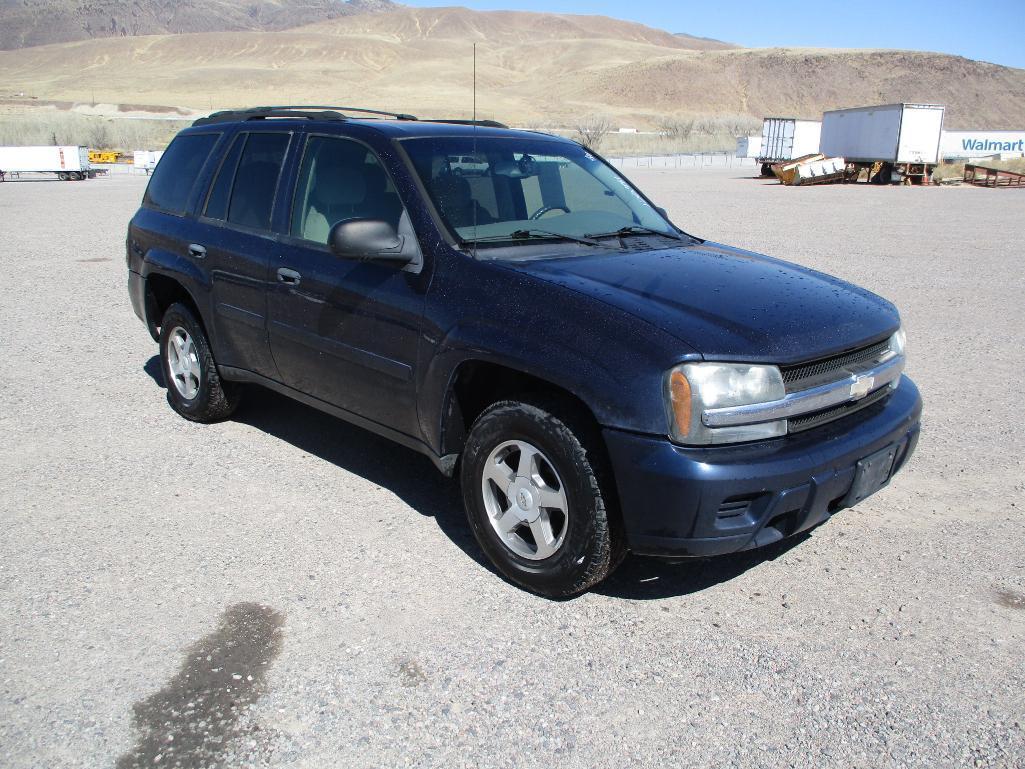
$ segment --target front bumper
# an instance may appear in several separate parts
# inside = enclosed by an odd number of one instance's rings
[[[808,431],[773,440],[741,445],[706,448],[683,448],[663,439],[608,429],[603,433],[613,465],[629,550],[646,555],[703,557],[740,551],[766,545],[813,527],[854,502],[857,490],[852,490],[859,461],[892,446],[896,458],[882,486],[902,467],[912,453],[918,440],[922,402],[914,382],[904,376],[896,390],[887,398],[852,415]]]

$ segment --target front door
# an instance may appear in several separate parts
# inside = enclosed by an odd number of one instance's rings
[[[289,236],[281,240],[271,271],[268,298],[268,324],[272,353],[284,384],[353,413],[409,435],[418,436],[414,380],[414,368],[428,272],[420,267],[404,268],[382,263],[338,258],[327,247],[328,232],[336,222],[350,218],[384,219],[397,229],[413,234],[393,181],[373,151],[360,142],[346,138],[311,135],[303,151],[293,200]]]

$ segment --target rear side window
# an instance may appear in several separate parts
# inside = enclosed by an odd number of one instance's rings
[[[269,229],[271,220],[275,191],[288,144],[289,133],[250,133],[240,156],[228,208],[228,222],[243,226],[260,229]]]
[[[175,138],[168,147],[154,171],[146,192],[144,203],[148,205],[174,213],[183,214],[186,210],[189,196],[204,165],[220,134],[216,133],[182,135]]]
[[[208,217],[222,220],[226,218],[229,200],[242,148],[245,144],[246,134],[239,134],[234,140],[230,149],[222,161],[215,180],[209,193],[204,213]]]

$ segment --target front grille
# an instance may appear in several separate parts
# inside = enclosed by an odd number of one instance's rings
[[[859,400],[849,402],[818,412],[798,417],[791,417],[788,421],[788,429],[790,433],[800,432],[852,414],[879,402],[888,396],[892,391],[889,384]]]
[[[811,362],[781,368],[786,393],[796,392],[842,378],[831,375],[853,367],[861,366],[872,362],[882,357],[890,348],[889,339],[849,352]]]

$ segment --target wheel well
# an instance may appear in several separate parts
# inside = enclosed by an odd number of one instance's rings
[[[590,419],[594,427],[598,425],[592,411],[582,400],[571,392],[546,380],[502,365],[480,361],[467,361],[460,365],[456,372],[448,395],[443,428],[443,454],[453,454],[461,452],[470,428],[479,415],[489,406],[495,402],[515,396],[529,395],[554,397],[573,406]]]
[[[467,361],[460,365],[455,374],[447,401],[443,437],[443,455],[454,455],[462,452],[470,428],[483,411],[495,402],[513,397],[524,397],[558,406],[560,417],[567,421],[585,447],[590,447],[597,454],[592,461],[593,468],[608,492],[607,510],[620,547],[625,547],[625,536],[619,504],[619,493],[599,422],[588,405],[573,393],[547,380],[500,365],[481,361]],[[452,470],[457,471],[453,461]]]
[[[189,307],[199,322],[203,323],[202,317],[196,304],[192,297],[182,284],[175,279],[159,273],[149,274],[146,280],[146,304],[147,322],[152,336],[157,340],[159,326],[165,312],[173,303],[182,303]]]

